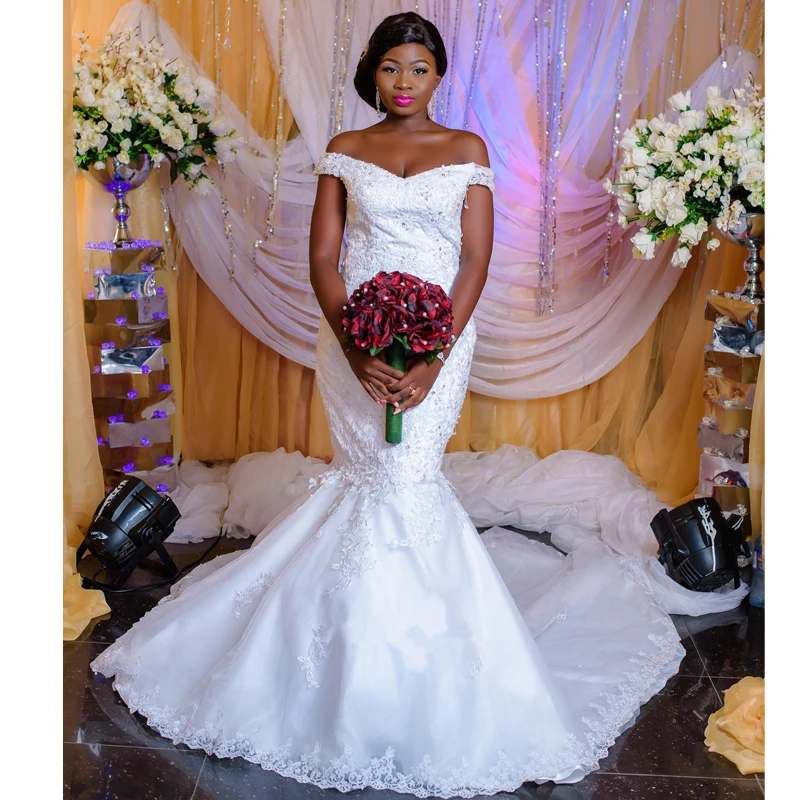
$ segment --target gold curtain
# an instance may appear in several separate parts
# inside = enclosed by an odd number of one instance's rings
[[[703,415],[702,386],[702,348],[711,336],[710,324],[703,320],[703,306],[708,289],[730,290],[742,282],[744,251],[725,242],[713,255],[693,258],[657,319],[631,353],[610,373],[587,387],[555,397],[533,400],[505,400],[469,393],[449,450],[493,450],[505,443],[529,446],[542,456],[567,448],[617,455],[666,501],[675,505],[693,496],[698,479],[699,453],[696,447],[697,425]],[[193,460],[235,459],[247,453],[284,448],[323,458],[332,452],[325,419],[313,371],[284,358],[252,336],[229,313],[198,276],[176,242],[179,267],[177,313],[183,381],[183,457]],[[220,83],[262,136],[273,138],[277,113],[274,77],[253,4],[233,2],[229,49],[220,47]],[[682,73],[681,89],[690,85],[717,55],[719,2],[691,4],[684,0],[676,38],[675,65]],[[160,0],[158,10],[179,35],[209,76],[216,75],[214,11],[222,6],[209,0]],[[74,31],[85,30],[97,44],[122,5],[123,0],[79,0]],[[761,2],[752,3],[749,26],[742,45],[756,51]],[[283,123],[290,138],[298,133],[287,107]],[[659,69],[652,78],[650,98],[654,98],[661,76]],[[753,421],[753,438],[764,430]],[[219,25],[223,41],[227,33],[223,18]],[[741,15],[731,28],[738,31]],[[159,235],[139,229],[139,235]],[[88,186],[85,195],[98,191]],[[86,213],[79,199],[79,214]],[[763,84],[763,65],[758,80]]]
[[[84,590],[75,568],[76,549],[82,538],[79,526],[86,527],[93,511],[103,494],[103,479],[96,442],[84,332],[80,265],[77,238],[77,227],[72,140],[72,95],[70,26],[73,18],[70,0],[64,0],[63,162],[64,170],[64,215],[63,386],[63,469],[64,475],[63,500],[63,639],[76,639],[92,618],[110,612],[101,590]]]

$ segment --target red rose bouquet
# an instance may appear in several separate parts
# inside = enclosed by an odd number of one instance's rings
[[[437,352],[450,345],[453,337],[453,320],[451,300],[440,286],[420,279],[408,273],[396,271],[389,273],[381,272],[355,290],[342,311],[343,341],[374,355],[387,348],[387,363],[405,373],[407,353],[421,354],[430,364],[435,360]],[[399,443],[402,438],[402,414],[394,415],[392,407],[386,406],[386,442]]]

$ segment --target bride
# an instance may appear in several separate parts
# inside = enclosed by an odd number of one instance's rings
[[[444,46],[436,27],[413,12],[389,16],[375,29],[363,53],[354,79],[358,94],[386,117],[372,127],[335,136],[314,169],[319,178],[310,234],[311,281],[323,313],[317,345],[317,378],[336,452],[329,470],[311,480],[309,491],[261,532],[250,549],[202,564],[91,665],[109,678],[126,704],[165,737],[219,756],[244,758],[297,781],[345,791],[371,786],[426,797],[466,797],[514,790],[524,782],[575,782],[596,768],[619,733],[632,723],[639,709],[677,670],[684,651],[668,614],[656,603],[637,559],[619,557],[598,540],[566,557],[557,550],[497,528],[480,537],[441,470],[443,455],[464,401],[476,336],[472,314],[484,285],[492,248],[494,175],[481,137],[435,124],[425,109],[448,67]],[[442,286],[453,300],[456,342],[432,364],[413,359],[405,374],[341,341],[341,308],[355,288],[381,271],[405,271]],[[383,440],[387,404],[403,417],[403,440],[394,446]],[[347,249],[340,269],[339,254],[346,227]]]

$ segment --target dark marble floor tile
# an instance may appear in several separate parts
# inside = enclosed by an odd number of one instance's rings
[[[106,601],[111,609],[111,613],[92,620],[77,640],[111,643],[124,633],[162,598],[169,592],[169,585],[125,594],[105,593]],[[171,544],[167,541],[166,548],[178,567],[182,568],[196,560],[212,544],[208,539],[202,542],[186,544]],[[149,565],[145,568],[137,568],[123,588],[134,588],[165,579],[158,569]],[[247,549],[252,543],[252,539],[231,539],[224,536],[213,550],[203,560],[210,560],[225,553]],[[90,555],[81,560],[80,571],[83,575],[92,576],[99,567],[98,562]]]
[[[108,646],[102,643],[88,642],[66,642],[63,648],[64,681],[63,704],[63,742],[98,744],[109,744],[166,749],[178,749],[188,752],[188,748],[163,738],[146,725],[144,718],[137,714],[132,714],[112,687],[112,680],[94,673],[88,664]]]
[[[537,787],[526,784],[515,796],[525,800],[759,800],[763,797],[756,781],[637,775],[601,773],[591,775],[578,784],[566,785],[547,784]]]
[[[191,800],[205,757],[205,754],[115,746],[66,743],[63,749],[63,780],[65,800]]]
[[[692,678],[676,676],[669,681],[663,693],[656,696],[643,706],[635,725],[620,736],[601,766],[602,771],[615,773],[745,779],[733,764],[723,757],[708,751],[704,743],[704,732],[709,715],[721,706],[717,693],[708,677]]]
[[[759,677],[764,677],[764,610],[744,605],[738,609],[718,615],[708,615],[687,620],[687,624],[693,640],[710,676],[715,677],[743,677],[749,675]]]
[[[691,636],[683,637],[682,635],[681,641],[686,653],[680,664],[678,675],[686,677],[699,677],[706,674],[703,660],[700,656]]]

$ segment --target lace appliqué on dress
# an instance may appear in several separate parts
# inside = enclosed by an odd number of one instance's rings
[[[323,639],[322,634],[325,626],[321,626],[315,629],[310,647],[307,656],[298,656],[297,659],[302,665],[301,669],[305,674],[309,687],[319,688],[320,684],[316,679],[315,674],[316,669],[323,661],[327,654],[327,648],[329,643]]]
[[[237,601],[234,610],[234,616],[238,618],[241,614],[244,608],[251,604],[258,598],[262,597],[270,587],[276,578],[274,574],[270,572],[262,572],[257,579],[244,589],[236,590],[236,597]]]

